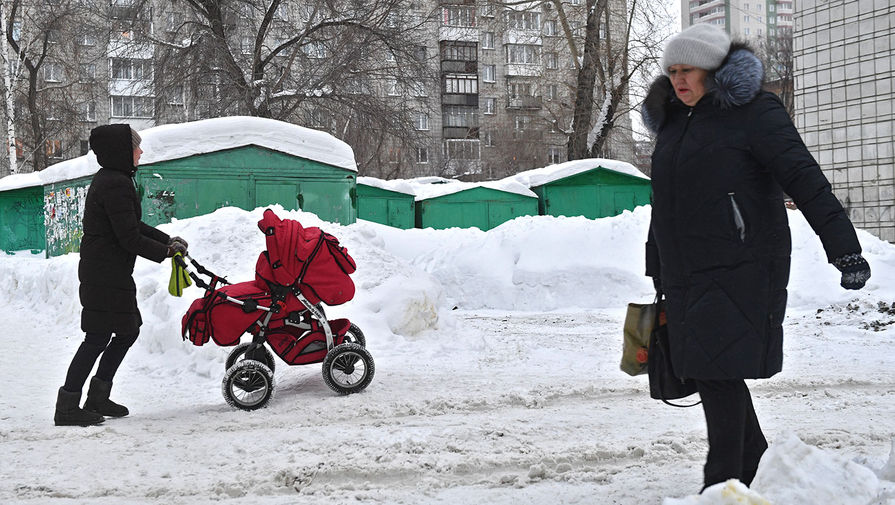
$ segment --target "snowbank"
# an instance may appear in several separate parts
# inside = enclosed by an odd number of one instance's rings
[[[895,502],[895,485],[891,482],[881,482],[877,474],[886,475],[895,467],[895,442],[887,465],[877,471],[831,452],[807,445],[791,433],[780,441],[772,444],[761,460],[758,472],[750,490],[741,483],[733,480],[710,487],[701,494],[681,499],[665,499],[662,505],[815,505],[820,504],[857,505],[890,504]]]

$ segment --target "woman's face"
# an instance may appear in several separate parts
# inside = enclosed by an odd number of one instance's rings
[[[708,75],[708,71],[697,67],[681,64],[676,64],[669,67],[669,77],[677,97],[685,104],[689,106],[693,106],[705,95],[705,80]]]
[[[143,151],[138,145],[133,151],[133,166],[136,167],[139,165],[139,161],[142,153],[143,153]]]

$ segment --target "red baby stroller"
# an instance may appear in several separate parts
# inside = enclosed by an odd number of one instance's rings
[[[327,320],[322,304],[337,305],[353,299],[355,288],[349,275],[355,271],[355,263],[335,237],[317,228],[304,228],[298,221],[279,218],[268,208],[257,225],[266,236],[267,250],[261,253],[256,263],[256,280],[233,284],[207,270],[191,258],[187,257],[197,273],[192,272],[183,258],[175,256],[175,260],[206,293],[204,297],[194,301],[182,321],[182,334],[196,345],[203,345],[210,340],[221,346],[236,346],[226,360],[226,371],[222,384],[223,395],[229,404],[242,410],[254,410],[266,406],[274,391],[274,358],[265,343],[288,364],[295,365],[323,362],[323,381],[337,393],[348,394],[361,391],[368,386],[374,376],[374,361],[365,347],[364,335],[357,326],[346,319]],[[252,342],[238,344],[244,333],[252,335]],[[196,273],[210,277],[208,284]]]

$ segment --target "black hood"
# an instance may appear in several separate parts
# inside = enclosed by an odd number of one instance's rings
[[[133,162],[133,144],[131,128],[128,124],[112,124],[95,127],[91,132],[88,143],[96,156],[98,162],[103,168],[120,171],[133,175],[136,171]]]
[[[764,77],[764,71],[762,63],[749,46],[740,42],[733,42],[727,56],[719,69],[709,74],[706,84],[706,95],[720,110],[740,106],[753,101],[761,90]],[[675,102],[679,102],[675,95],[672,85],[668,77],[663,75],[654,81],[641,108],[641,112],[644,124],[655,134],[663,124],[667,114],[667,109]]]

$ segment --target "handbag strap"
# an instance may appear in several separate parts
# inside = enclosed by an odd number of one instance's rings
[[[664,298],[664,293],[660,291],[657,291],[655,301],[656,306],[655,325],[657,329],[660,325],[660,315],[663,309],[661,303]],[[670,406],[680,408],[688,408],[696,406],[702,403],[701,399],[695,403],[691,404],[680,404],[674,403],[664,398],[660,398],[662,402]],[[657,344],[663,347],[662,352],[670,357],[670,350],[665,347],[665,342],[658,338],[656,340]],[[661,373],[658,378],[660,384],[660,393],[663,389],[661,383],[663,379]]]

